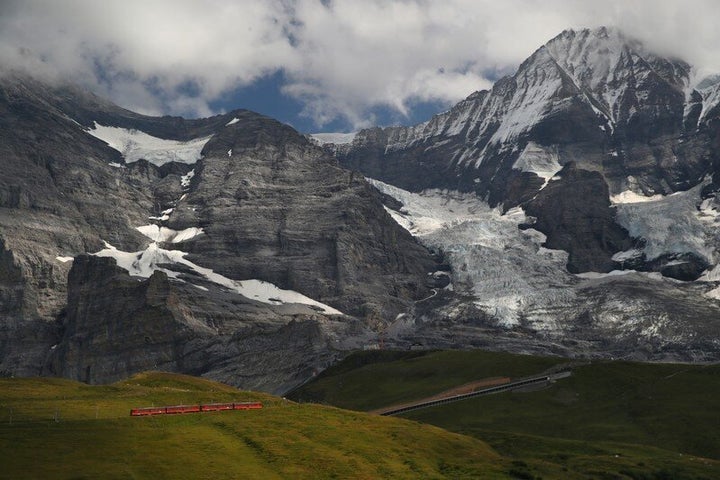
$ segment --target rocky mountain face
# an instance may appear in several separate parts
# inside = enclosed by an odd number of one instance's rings
[[[565,31],[536,51],[513,75],[497,81],[491,90],[476,92],[447,111],[418,126],[366,129],[338,144],[324,143],[346,167],[360,170],[393,200],[387,205],[397,220],[430,248],[443,253],[452,270],[453,297],[442,293],[416,308],[413,326],[397,323],[397,331],[413,331],[413,341],[425,344],[593,355],[632,356],[645,359],[698,360],[718,357],[718,225],[717,220],[718,126],[718,79],[711,78],[695,83],[691,66],[680,60],[664,58],[616,29],[601,28],[593,30]]]
[[[42,374],[63,376],[91,383],[102,383],[123,379],[139,371],[152,370],[174,371],[205,376],[250,389],[282,392],[309,378],[335,359],[343,341],[364,329],[358,322],[328,318],[303,305],[267,304],[243,298],[207,280],[188,274],[175,281],[163,271],[155,271],[149,278],[138,281],[112,259],[86,255],[75,257],[69,277],[67,310],[62,316],[62,333],[57,345],[53,346],[42,368]]]
[[[0,372],[6,375],[56,374],[91,382],[106,382],[154,368],[205,375],[238,385],[279,391],[303,380],[334,359],[340,346],[371,334],[380,319],[397,315],[429,292],[428,273],[434,271],[436,260],[384,211],[380,195],[359,176],[337,166],[337,161],[291,128],[251,112],[239,111],[203,120],[146,117],[119,108],[77,88],[46,84],[17,73],[0,76],[0,164],[4,173],[0,181]]]
[[[295,290],[333,306],[348,314],[364,318],[380,318],[393,317],[407,309],[407,300],[428,295],[424,276],[434,268],[434,263],[424,248],[420,246],[384,212],[380,196],[361,176],[338,167],[335,160],[289,127],[247,112],[236,115],[238,122],[225,128],[211,139],[203,149],[204,158],[196,166],[187,195],[180,208],[176,208],[167,223],[170,228],[180,230],[200,226],[206,232],[188,244],[189,259],[230,277],[263,279],[286,289]]]
[[[205,119],[143,116],[120,108],[76,87],[42,82],[17,73],[0,73],[0,358],[0,375],[58,375],[93,383],[114,381],[143,370],[160,369],[210,377],[234,385],[280,393],[306,380],[352,348],[480,348],[586,357],[619,357],[649,360],[707,361],[720,359],[720,199],[720,157],[720,82],[716,77],[694,84],[689,64],[660,57],[614,29],[563,32],[538,50],[512,75],[419,126],[361,130],[349,143],[323,146],[276,121],[242,109]]]
[[[645,197],[686,190],[713,173],[719,157],[714,146],[717,136],[717,85],[690,87],[691,67],[683,61],[666,59],[647,51],[643,45],[614,29],[565,31],[532,54],[512,76],[498,80],[491,90],[476,92],[454,107],[424,123],[411,127],[376,128],[359,132],[351,143],[334,148],[344,166],[362,171],[366,175],[414,192],[434,187],[474,193],[505,209],[521,205],[540,218],[556,218],[558,208],[567,211],[586,200],[584,190],[573,187],[573,182],[556,182],[566,164],[575,164],[575,171],[596,172],[611,197],[628,191]],[[574,271],[609,271],[619,266],[608,260],[632,241],[627,234],[620,240],[620,227],[613,222],[614,212],[607,201],[602,214],[596,205],[595,228],[578,231],[575,221],[562,223],[539,221],[536,227],[548,236],[548,245],[560,245],[570,253],[568,268]],[[552,183],[558,202],[541,204],[536,195]],[[613,230],[615,239],[606,243],[600,233]],[[664,265],[648,263],[645,268],[659,271]]]

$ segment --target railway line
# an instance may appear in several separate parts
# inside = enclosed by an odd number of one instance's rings
[[[412,404],[389,408],[377,413],[383,416],[390,416],[417,410],[455,402],[479,396],[492,394],[521,389],[526,387],[553,383],[559,379],[568,377],[572,374],[570,370],[526,378],[496,386],[481,389],[472,392],[449,396],[444,398],[416,402]]]

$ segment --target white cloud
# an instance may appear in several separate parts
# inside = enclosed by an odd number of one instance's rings
[[[229,91],[281,70],[287,82],[282,91],[304,103],[304,113],[319,125],[341,118],[358,127],[373,124],[376,107],[389,107],[402,116],[418,101],[454,103],[476,90],[489,87],[498,73],[509,73],[534,50],[565,28],[614,24],[658,48],[684,58],[706,71],[720,71],[720,30],[715,27],[720,17],[720,3],[715,0],[607,0],[599,3],[575,0],[245,0],[234,1],[134,0],[100,2],[92,0],[6,0],[0,4],[0,65],[24,66],[35,73],[68,75],[126,107],[153,113],[204,115],[211,113],[210,103]]]

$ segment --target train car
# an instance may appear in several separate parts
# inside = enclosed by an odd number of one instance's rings
[[[158,415],[166,413],[166,407],[147,407],[145,408],[139,408],[131,409],[130,414],[132,416],[139,416]]]
[[[234,403],[233,405],[233,409],[236,410],[260,409],[263,407],[263,406],[261,402],[243,402],[241,403]]]
[[[216,411],[233,410],[234,404],[232,403],[215,403],[211,404],[204,404],[200,406],[202,412]]]
[[[178,405],[176,406],[170,406],[166,407],[166,414],[176,414],[193,413],[201,412],[200,405]]]

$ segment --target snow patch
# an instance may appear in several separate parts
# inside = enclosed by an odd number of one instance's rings
[[[320,133],[310,134],[310,137],[318,141],[321,145],[326,144],[348,144],[352,142],[357,134],[357,132],[353,132],[351,133]]]
[[[105,242],[105,248],[93,255],[114,258],[119,266],[135,276],[149,278],[154,271],[162,271],[172,278],[176,277],[180,274],[159,265],[177,263],[187,266],[210,281],[229,289],[249,299],[275,305],[282,303],[304,304],[317,309],[327,315],[343,315],[343,313],[329,306],[294,291],[281,289],[271,283],[253,279],[240,281],[233,280],[215,272],[211,269],[199,266],[183,258],[188,253],[177,250],[167,250],[160,248],[156,242],[151,243],[146,250],[138,252],[124,252]]]
[[[632,249],[626,251],[618,252],[612,256],[612,260],[618,262],[623,262],[631,260],[636,259],[642,256],[643,251],[639,249]]]
[[[606,273],[594,272],[587,272],[576,274],[577,278],[589,279],[608,278],[606,277],[622,276],[634,273],[639,273],[634,270],[615,270]]]
[[[227,123],[226,122],[225,126],[229,126],[238,123],[240,121],[239,118],[235,117]]]
[[[184,188],[189,188],[190,186],[191,180],[194,176],[195,175],[195,171],[194,169],[190,171],[185,175],[181,176],[181,187]]]
[[[201,151],[211,136],[191,140],[186,142],[162,139],[149,135],[145,132],[115,127],[103,126],[95,122],[94,128],[86,131],[91,135],[105,142],[112,148],[120,152],[123,156],[126,163],[131,163],[143,159],[157,166],[174,161],[187,164],[195,164],[201,157]]]
[[[533,173],[545,180],[544,188],[547,184],[562,168],[558,160],[557,147],[544,147],[534,142],[529,142],[514,164],[512,168],[520,171]]]
[[[70,262],[74,260],[74,257],[70,256],[57,256],[56,259],[57,260],[63,263],[65,263]]]
[[[639,194],[630,190],[626,190],[616,195],[610,196],[610,201],[614,204],[625,204],[634,203],[653,202],[661,200],[666,197],[662,195],[658,194],[651,196],[647,196]]]
[[[189,240],[204,233],[203,228],[192,227],[179,231],[168,228],[152,224],[143,226],[137,227],[138,231],[155,242],[166,242],[177,243]]]
[[[718,300],[720,300],[720,286],[718,287],[713,289],[703,294],[707,297],[712,298]]]

